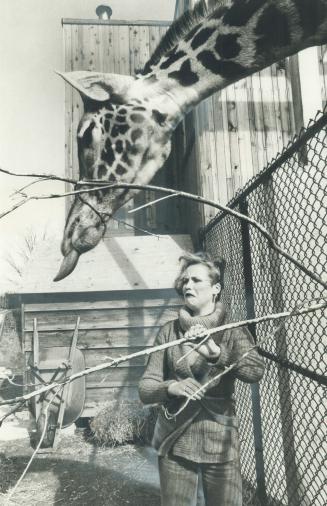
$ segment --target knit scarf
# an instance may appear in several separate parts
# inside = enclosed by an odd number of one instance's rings
[[[192,316],[189,309],[185,306],[182,307],[179,312],[179,321],[180,325],[184,332],[188,330],[193,326],[199,324],[203,326],[208,329],[217,327],[221,325],[225,317],[225,307],[221,302],[217,302],[215,308],[214,312],[208,315],[199,316],[201,315]]]
[[[182,329],[185,332],[195,325],[199,324],[208,329],[213,328],[220,326],[223,322],[225,318],[225,307],[221,302],[217,302],[215,308],[214,312],[208,315],[199,316],[201,315],[192,316],[189,309],[185,306],[182,307],[179,312],[179,322]],[[191,369],[194,373],[194,367],[199,356],[198,352],[194,351],[186,358],[188,364]],[[188,352],[193,346],[187,343],[183,343],[182,347],[183,353]],[[212,337],[214,338],[214,334]]]

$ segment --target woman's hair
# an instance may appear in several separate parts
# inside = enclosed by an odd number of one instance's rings
[[[223,277],[225,265],[225,261],[221,259],[214,261],[211,259],[210,255],[204,252],[200,252],[194,253],[186,252],[178,259],[182,263],[180,272],[174,283],[174,287],[179,295],[183,295],[182,286],[183,288],[183,275],[185,271],[189,266],[198,264],[206,266],[208,268],[209,276],[212,282],[212,285],[219,283],[223,289]]]

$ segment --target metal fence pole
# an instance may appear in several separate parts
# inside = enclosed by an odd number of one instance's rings
[[[263,452],[262,429],[261,412],[259,385],[256,383],[251,385],[251,391],[253,414],[253,430],[255,450],[256,473],[258,498],[262,506],[267,506],[267,495],[266,491]],[[251,248],[250,243],[249,224],[242,220],[241,223],[241,228],[243,255],[243,265],[245,288],[246,306],[247,318],[251,319],[255,318],[253,281],[252,272]],[[246,198],[239,203],[239,209],[241,213],[248,215],[248,207]],[[249,328],[256,342],[256,331],[255,324],[250,324]]]

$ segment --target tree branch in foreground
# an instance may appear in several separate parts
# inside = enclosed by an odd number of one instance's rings
[[[183,338],[157,346],[156,346],[112,360],[77,373],[72,375],[61,382],[54,382],[22,396],[11,399],[0,401],[0,405],[9,405],[16,404],[23,401],[27,401],[43,393],[71,382],[79,378],[110,367],[116,366],[121,363],[142,356],[147,356],[156,352],[161,351],[188,341],[196,340],[196,336],[192,339],[183,337]],[[245,325],[275,320],[282,318],[287,318],[291,316],[297,316],[323,309],[327,307],[327,300],[324,300],[324,302],[291,311],[267,315],[253,319],[236,322],[227,324],[214,328],[208,330],[208,335],[211,334],[229,329],[237,328]]]
[[[205,392],[211,384],[217,381],[222,377],[237,367],[242,361],[245,358],[254,350],[275,336],[282,328],[285,324],[285,319],[274,329],[272,333],[267,336],[248,349],[248,351],[241,356],[236,361],[219,373],[211,378],[190,396],[187,398],[178,411],[174,413],[170,413],[165,407],[164,412],[167,419],[173,419],[181,413],[187,406],[191,400],[195,400],[197,398],[195,396],[200,393]],[[287,320],[293,316],[300,314],[304,314],[300,308],[304,305],[302,304],[297,306],[286,316],[285,317]],[[207,336],[203,339],[201,344],[207,340],[212,332],[211,328]],[[322,305],[327,308],[327,301]],[[179,360],[185,359],[186,354]],[[306,313],[308,308],[304,308]]]
[[[77,186],[91,186],[91,188],[76,190],[59,194],[53,194],[34,196],[25,196],[27,198],[0,215],[0,219],[12,212],[19,207],[32,200],[40,200],[56,198],[61,198],[74,195],[80,195],[86,193],[94,192],[105,189],[116,189],[123,188],[139,190],[145,190],[162,192],[173,196],[173,195],[206,204],[223,211],[239,219],[247,222],[261,232],[263,236],[267,239],[269,246],[298,267],[298,268],[312,279],[327,289],[327,281],[325,281],[317,274],[303,265],[303,264],[278,245],[272,236],[265,227],[255,220],[224,205],[200,196],[181,191],[150,185],[144,185],[124,183],[117,183],[111,184],[101,181],[78,181]],[[159,200],[145,205],[152,205]],[[56,177],[51,178],[56,180]],[[73,182],[71,179],[69,182]],[[57,179],[62,180],[62,178]]]

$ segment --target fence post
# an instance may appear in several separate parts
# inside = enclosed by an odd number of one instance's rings
[[[259,384],[251,384],[251,391],[253,414],[253,423],[254,437],[255,453],[256,473],[258,498],[262,506],[267,506],[267,499],[265,479],[263,452],[262,428]],[[241,219],[242,250],[243,248],[243,265],[245,288],[246,306],[247,318],[251,319],[255,318],[253,281],[252,272],[251,248],[250,243],[249,224]],[[248,207],[246,199],[240,201],[239,209],[242,214],[248,215]],[[250,324],[249,328],[256,342],[256,328],[255,324]]]

